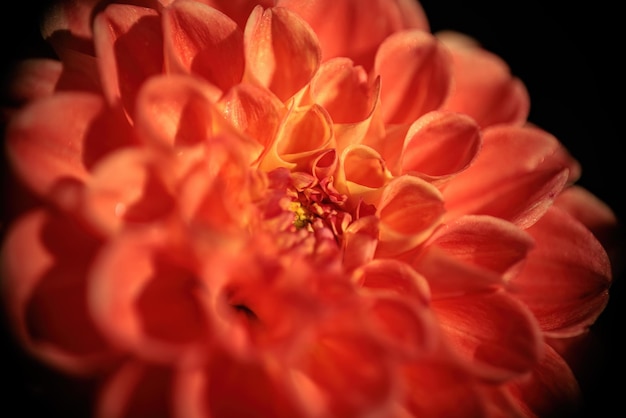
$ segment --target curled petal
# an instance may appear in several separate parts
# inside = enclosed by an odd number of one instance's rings
[[[128,114],[132,116],[136,96],[141,85],[146,79],[161,72],[163,68],[163,42],[160,18],[155,10],[128,5],[112,4],[96,16],[94,23],[94,42],[99,64],[99,71],[105,95],[110,103],[115,103],[120,100]]]
[[[236,23],[223,13],[200,2],[183,0],[175,2],[165,10],[163,18],[166,64],[168,70],[175,72],[194,73],[224,91],[241,81],[244,69],[243,33]]]
[[[292,168],[309,168],[311,161],[328,148],[333,141],[332,123],[326,111],[320,105],[314,105],[303,107],[292,107],[283,119],[276,136],[275,140],[267,152],[262,158],[260,165],[262,169],[269,171],[280,166],[286,166]]]
[[[84,181],[89,177],[89,171],[94,164],[111,151],[134,142],[134,137],[127,122],[121,113],[106,107],[102,98],[86,93],[60,93],[31,103],[14,117],[8,127],[6,135],[9,159],[19,175],[36,193],[46,195],[62,179],[72,179]]]
[[[362,199],[368,203],[375,203],[379,198],[382,189],[393,177],[380,154],[370,147],[362,145],[348,145],[340,157],[336,187],[341,191],[349,195],[355,201]]]
[[[502,59],[478,46],[469,46],[465,43],[459,44],[454,37],[446,36],[439,37],[450,49],[452,57],[454,80],[454,86],[444,106],[445,109],[467,114],[476,120],[482,128],[499,124],[522,125],[528,116],[530,108],[530,98],[525,86],[518,78],[511,75],[509,67]]]
[[[211,7],[216,9],[227,15],[237,23],[239,27],[244,28],[249,17],[255,6],[260,5],[265,8],[273,7],[277,0],[199,0],[199,1],[208,5]]]
[[[172,238],[165,230],[135,229],[120,235],[101,252],[94,264],[90,276],[89,300],[91,312],[104,333],[118,345],[134,353],[140,358],[167,363],[181,358],[194,352],[194,347],[206,341],[211,329],[211,321],[204,308],[204,301],[207,296],[190,262],[183,257],[177,257],[174,243],[165,241]]]
[[[411,123],[426,113],[437,109],[442,105],[448,94],[452,80],[450,62],[447,50],[431,35],[422,31],[414,30],[397,33],[384,40],[377,53],[374,72],[381,77],[381,98],[383,117],[386,123],[397,124],[402,123],[407,124]]]
[[[377,217],[373,216],[366,216],[352,222],[344,232],[342,244],[343,248],[343,263],[345,270],[350,271],[374,259],[379,233],[379,221]]]
[[[448,339],[456,351],[479,376],[498,382],[520,376],[530,370],[541,357],[543,349],[541,332],[532,315],[524,305],[503,291],[494,292],[469,295],[432,301],[431,305]]]
[[[530,308],[537,318],[543,331],[551,336],[564,337],[577,335],[585,331],[595,320],[605,307],[608,300],[608,291],[611,281],[611,269],[607,254],[600,244],[586,228],[576,220],[557,208],[551,208],[537,224],[528,230],[537,243],[536,247],[530,254],[523,270],[510,283],[511,291]]]
[[[336,57],[347,57],[353,60],[357,65],[362,65],[369,71],[372,67],[377,47],[386,38],[395,32],[409,28],[413,28],[428,32],[429,28],[428,22],[423,10],[418,2],[406,0],[396,0],[392,1],[378,0],[370,1],[365,8],[360,0],[326,0],[318,1],[311,8],[311,2],[303,0],[278,0],[278,5],[292,10],[303,17],[312,27],[320,41],[324,61]]]
[[[443,192],[445,196],[449,219],[465,214],[483,214],[498,217],[514,223],[522,228],[526,228],[535,223],[547,209],[568,181],[572,181],[577,177],[578,164],[552,135],[537,128],[529,127],[521,128],[504,126],[484,131],[482,150],[469,168],[450,180]]]
[[[73,221],[56,214],[36,210],[25,215],[11,226],[4,241],[1,254],[3,286],[2,296],[10,325],[27,349],[36,356],[68,373],[77,374],[89,374],[106,366],[114,352],[96,326],[87,306],[87,285],[85,277],[100,243],[83,230]]]
[[[263,10],[262,6],[257,6],[251,14],[245,29],[244,40],[246,63],[246,72],[250,78],[271,90],[283,101],[287,100],[308,83],[319,66],[321,52],[315,35],[310,28],[299,16],[285,8],[272,8]]]
[[[388,254],[399,254],[415,247],[423,242],[439,224],[444,213],[444,204],[441,194],[434,186],[416,177],[402,176],[393,180],[383,189],[377,209],[377,214],[380,219],[380,238],[377,250],[377,255]]]
[[[455,175],[469,166],[479,152],[482,140],[482,136],[478,125],[470,117],[461,114],[435,111],[423,116],[413,123],[407,134],[401,159],[401,167],[402,173],[409,173],[417,175],[427,180],[440,182],[451,176]]]

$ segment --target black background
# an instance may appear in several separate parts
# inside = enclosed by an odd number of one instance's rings
[[[554,134],[582,165],[582,176],[579,182],[611,206],[620,219],[626,219],[624,172],[626,165],[626,154],[623,150],[625,113],[624,65],[621,60],[625,50],[622,15],[618,10],[619,2],[597,1],[586,3],[543,1],[426,0],[422,2],[433,31],[448,29],[460,31],[476,38],[483,46],[499,55],[510,65],[512,72],[523,80],[530,94],[531,106],[530,121]],[[585,417],[626,417],[623,356],[626,352],[619,335],[625,330],[619,321],[624,316],[624,273],[617,270],[611,292],[610,304],[592,329],[601,344],[589,361],[591,368],[581,375],[581,384],[589,401],[583,413]],[[50,54],[50,50],[40,38],[38,26],[41,12],[48,1],[22,1],[3,4],[0,16],[0,55],[3,71],[16,59]],[[5,373],[15,359],[13,351],[7,348],[3,353],[1,383],[7,386],[0,392],[3,408],[14,405],[22,409],[15,416],[26,416],[36,398],[23,396],[21,379],[7,379]],[[368,0],[362,0],[365,8]]]

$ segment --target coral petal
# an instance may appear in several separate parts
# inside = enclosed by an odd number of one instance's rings
[[[415,30],[396,33],[388,38],[381,44],[376,56],[374,73],[381,76],[381,98],[384,120],[388,123],[394,124],[401,123],[411,123],[426,113],[437,109],[442,105],[448,94],[452,80],[450,61],[447,50],[431,35],[422,31]]]
[[[242,80],[244,68],[243,34],[237,24],[224,14],[198,1],[176,1],[164,13],[164,26],[166,65],[169,70],[196,74],[224,91]]]
[[[110,103],[115,103],[120,100],[129,115],[133,116],[136,96],[142,83],[151,76],[163,71],[163,40],[160,19],[156,11],[151,9],[128,5],[112,4],[107,7],[104,12],[97,15],[94,22],[94,40],[102,83],[106,96]]]
[[[595,320],[602,311],[608,301],[608,291],[611,281],[611,270],[607,254],[600,244],[584,226],[555,206],[549,210],[536,225],[528,230],[538,244],[530,254],[522,272],[510,282],[511,290],[525,303],[529,306],[537,318],[543,331],[549,335],[562,337],[576,335],[585,331]]]
[[[431,304],[447,337],[461,356],[466,359],[478,374],[495,381],[504,381],[523,374],[530,370],[539,359],[542,353],[542,338],[539,328],[530,312],[517,300],[502,291],[467,295],[456,298],[433,300]]]
[[[251,78],[272,91],[284,102],[308,83],[319,66],[321,53],[315,34],[310,28],[299,16],[285,8],[272,8],[263,10],[262,6],[257,6],[250,16],[244,34],[246,65],[246,72]]]

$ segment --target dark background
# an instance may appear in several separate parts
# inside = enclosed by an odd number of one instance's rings
[[[513,73],[524,81],[530,93],[531,105],[530,121],[554,134],[582,165],[582,176],[579,182],[611,206],[620,219],[626,219],[624,175],[626,153],[621,149],[624,140],[625,104],[624,65],[620,62],[626,49],[622,32],[623,16],[618,10],[619,2],[599,1],[584,3],[544,1],[424,0],[422,4],[427,14],[433,31],[452,29],[473,36],[486,48],[503,58],[510,66]],[[623,357],[626,347],[620,338],[624,328],[619,321],[624,316],[624,272],[616,271],[610,303],[593,328],[597,343],[587,369],[580,372],[581,384],[589,402],[582,414],[586,417],[626,417]],[[24,1],[5,4],[0,16],[0,56],[5,71],[14,59],[50,54],[50,50],[40,38],[38,27],[41,10],[49,1]],[[2,378],[2,384],[13,384],[0,392],[2,403],[24,407],[34,399],[20,397],[20,380]],[[7,349],[0,373],[4,373],[14,359],[12,350]],[[21,413],[14,416],[28,416]]]

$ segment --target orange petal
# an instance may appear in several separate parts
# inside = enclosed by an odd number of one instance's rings
[[[30,58],[22,61],[11,67],[10,72],[7,78],[10,82],[7,86],[3,86],[6,101],[5,104],[16,105],[20,105],[34,100],[40,97],[44,97],[52,94],[61,75],[63,68],[61,62],[52,59],[42,58]]]
[[[105,95],[111,104],[121,101],[128,114],[132,116],[134,112],[136,96],[141,85],[146,79],[163,71],[163,40],[160,17],[155,10],[128,5],[111,4],[103,12],[98,14],[94,21],[94,42],[98,59],[99,69]]]
[[[244,28],[249,16],[253,10],[255,6],[260,5],[265,8],[268,8],[274,6],[276,2],[275,0],[197,0],[212,7],[227,15],[237,23],[239,27]]]
[[[404,123],[411,123],[426,113],[437,109],[442,105],[448,94],[452,80],[450,59],[447,51],[434,36],[422,31],[415,30],[399,32],[389,37],[381,44],[376,56],[374,72],[381,77],[381,99],[384,122],[393,124]]]
[[[345,148],[340,157],[337,178],[335,185],[339,191],[348,195],[351,199],[355,203],[361,199],[368,203],[373,204],[378,202],[383,187],[392,179],[392,175],[386,166],[385,162],[378,152],[368,146],[360,145],[350,145]]]
[[[448,110],[464,113],[475,119],[482,128],[499,124],[522,125],[528,116],[530,108],[530,98],[525,86],[518,78],[511,75],[508,65],[499,57],[479,47],[473,46],[469,47],[456,45],[445,37],[441,37],[445,44],[450,47],[452,57],[454,82],[454,87],[444,106]]]
[[[163,20],[165,43],[166,66],[169,71],[192,73],[198,75],[224,91],[241,81],[244,69],[243,34],[241,30],[234,21],[224,14],[215,9],[196,1],[185,1],[174,2],[164,13]]]
[[[469,168],[450,180],[443,192],[448,210],[447,218],[452,219],[463,214],[483,214],[498,217],[514,223],[522,228],[526,228],[533,224],[547,209],[567,182],[576,178],[579,166],[556,139],[548,133],[539,129],[530,127],[522,128],[504,126],[484,131],[482,150]]]
[[[431,181],[436,180],[438,183],[462,171],[469,166],[479,152],[482,141],[482,137],[479,127],[472,119],[465,115],[438,111],[433,111],[423,116],[413,123],[406,136],[401,162],[402,173],[411,173]]]
[[[438,226],[444,212],[443,200],[439,191],[432,185],[416,177],[402,176],[393,180],[384,187],[377,209],[377,214],[380,219],[380,236],[377,251],[377,256],[402,253],[415,247],[423,242],[434,230]]]
[[[379,222],[377,217],[373,216],[366,216],[352,222],[344,232],[342,237],[343,255],[343,266],[347,271],[351,271],[356,268],[370,261],[374,258],[376,248],[378,241],[379,230],[378,229]]]
[[[286,101],[308,83],[319,66],[320,60],[320,49],[315,35],[307,24],[296,14],[284,8],[272,8],[264,10],[261,6],[257,6],[251,14],[246,26],[244,35],[246,64],[246,72],[248,77],[274,92],[282,101]]]
[[[84,375],[89,374],[108,366],[114,352],[94,323],[87,304],[87,283],[85,278],[100,243],[79,227],[73,220],[41,210],[28,213],[10,227],[3,243],[2,256],[3,299],[10,325],[24,345],[26,349],[41,359],[68,373]]]
[[[541,332],[532,315],[523,305],[514,298],[502,291],[477,294],[432,301],[431,305],[440,323],[446,338],[448,338],[455,350],[479,376],[496,381],[503,381],[520,376],[530,370],[540,358],[543,346]]]
[[[373,64],[375,54],[379,44],[386,38],[393,33],[406,28],[414,28],[429,32],[428,22],[423,10],[418,2],[407,0],[396,0],[392,1],[380,0],[369,1],[367,7],[363,7],[362,3],[358,0],[326,0],[316,1],[314,7],[307,0],[278,0],[277,5],[289,9],[302,16],[314,30],[320,42],[324,61],[336,57],[348,57],[358,65],[363,65],[368,72]]]
[[[576,335],[584,332],[603,310],[608,300],[608,291],[611,281],[611,267],[606,253],[600,244],[586,228],[576,220],[557,208],[551,208],[538,223],[528,230],[536,241],[536,248],[530,252],[524,268],[519,275],[511,281],[510,288],[535,314],[543,331],[549,335],[563,337]]]
[[[207,297],[190,260],[189,250],[185,250],[186,258],[181,255],[172,240],[174,234],[164,229],[130,229],[112,241],[103,250],[95,262],[90,275],[89,301],[91,310],[102,331],[120,346],[134,353],[137,357],[168,363],[194,351],[198,344],[205,343],[211,329],[211,323],[202,301]]]
[[[101,97],[90,94],[80,93],[60,93],[34,102],[13,118],[7,129],[6,135],[9,159],[17,172],[27,184],[39,194],[47,194],[60,180],[69,178],[84,181],[89,175],[88,170],[99,160],[111,151],[129,144],[134,141],[131,130],[122,114],[106,107]]]

